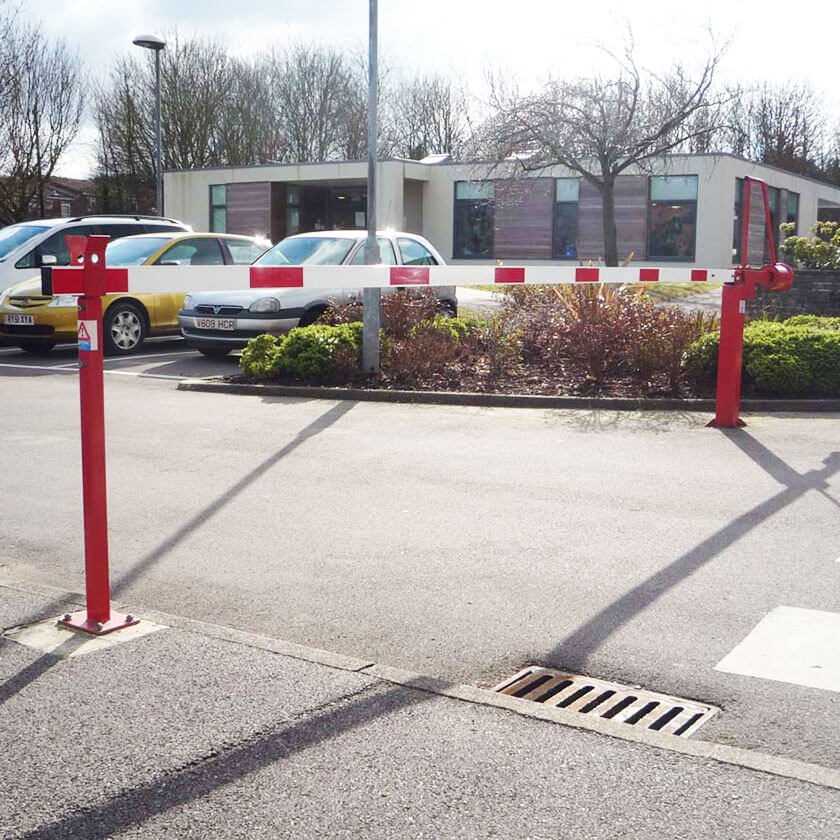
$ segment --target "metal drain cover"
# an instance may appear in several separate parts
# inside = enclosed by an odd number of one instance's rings
[[[530,665],[495,687],[495,691],[545,704],[638,726],[651,730],[682,736],[690,735],[719,711],[716,707],[672,696],[649,691],[630,686]]]

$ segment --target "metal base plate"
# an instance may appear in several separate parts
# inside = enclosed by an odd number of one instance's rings
[[[745,427],[747,424],[740,418],[738,418],[734,426],[731,426],[727,424],[719,423],[716,418],[706,424],[707,427],[732,428],[736,428]]]
[[[75,630],[80,630],[93,635],[100,636],[139,623],[140,619],[131,614],[111,612],[108,622],[98,622],[88,618],[87,611],[83,610],[73,613],[68,613],[58,620],[59,624]]]

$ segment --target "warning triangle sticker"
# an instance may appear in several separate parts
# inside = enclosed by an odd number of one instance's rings
[[[90,342],[90,336],[83,321],[79,324],[78,335],[78,339],[81,341]]]

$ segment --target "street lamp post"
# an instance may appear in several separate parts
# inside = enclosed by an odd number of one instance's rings
[[[368,166],[367,189],[367,211],[368,233],[364,248],[365,265],[373,265],[381,262],[376,235],[377,222],[376,213],[376,165],[378,72],[378,15],[377,0],[369,0],[369,14],[368,115]],[[380,347],[379,342],[381,293],[379,288],[364,288],[363,293],[363,369],[367,372],[380,372]]]
[[[156,86],[155,119],[155,165],[156,187],[156,210],[159,215],[163,215],[163,190],[161,148],[161,96],[160,73],[160,51],[166,47],[165,41],[156,36],[148,35],[140,35],[133,39],[133,44],[145,48],[153,50],[155,54]]]

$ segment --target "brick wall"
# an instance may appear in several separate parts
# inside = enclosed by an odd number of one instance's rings
[[[828,316],[840,316],[840,271],[795,269],[794,274],[794,283],[791,289],[786,292],[774,292],[761,288],[757,288],[755,300],[746,301],[747,315],[754,318],[763,316],[785,318],[793,315],[804,314],[812,314]]]

